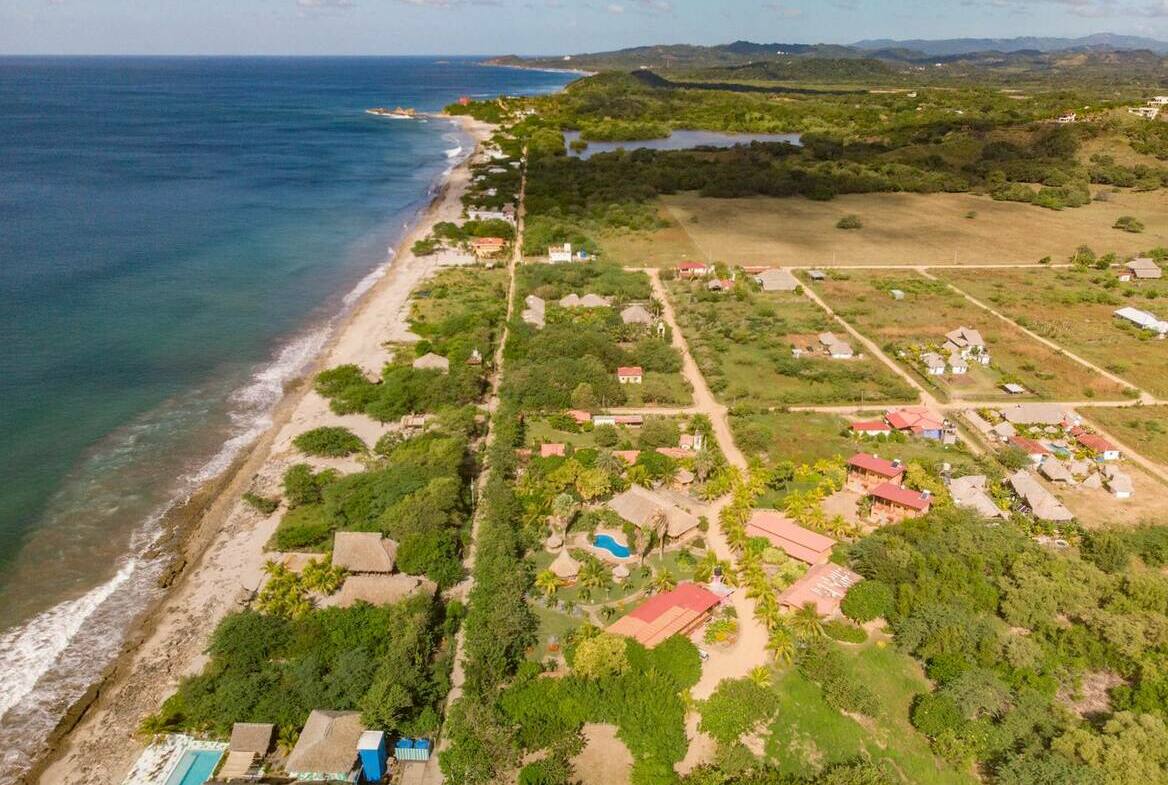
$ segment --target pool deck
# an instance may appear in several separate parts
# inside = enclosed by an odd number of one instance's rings
[[[221,754],[227,750],[228,743],[200,740],[184,734],[167,734],[150,744],[142,753],[123,781],[122,785],[165,785],[179,766],[186,752],[216,751]]]

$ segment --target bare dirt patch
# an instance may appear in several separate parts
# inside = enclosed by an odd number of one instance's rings
[[[570,761],[576,776],[582,785],[629,785],[633,757],[623,742],[617,738],[617,729],[615,725],[590,723],[585,725],[582,730],[585,740],[585,748]]]

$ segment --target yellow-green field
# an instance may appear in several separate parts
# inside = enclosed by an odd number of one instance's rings
[[[967,194],[877,194],[847,195],[825,202],[796,198],[713,199],[688,192],[661,198],[676,225],[638,238],[614,239],[611,251],[626,263],[636,263],[635,252],[640,248],[646,265],[665,264],[684,256],[742,265],[921,264],[1027,264],[1049,255],[1056,261],[1065,261],[1078,245],[1087,244],[1100,253],[1131,254],[1153,246],[1168,245],[1168,198],[1161,191],[1144,193],[1125,192],[1109,194],[1110,201],[1059,211]],[[1120,215],[1133,215],[1145,224],[1145,232],[1133,234],[1111,228]],[[858,215],[864,227],[854,230],[836,229],[836,221],[848,214]],[[678,226],[689,236],[682,240]]]
[[[1124,388],[1024,334],[1021,330],[980,308],[947,287],[943,282],[930,280],[913,271],[877,271],[852,270],[836,272],[825,281],[816,283],[812,287],[847,321],[887,351],[921,343],[942,344],[946,333],[962,325],[980,330],[993,361],[989,369],[980,368],[964,377],[942,377],[938,389],[951,398],[994,400],[1005,397],[992,386],[1008,381],[1018,381],[1039,398],[1070,400],[1089,398],[1123,400]],[[906,292],[904,300],[894,300],[888,292],[896,288]]]
[[[1154,282],[1118,284],[1114,271],[1042,268],[1022,270],[937,270],[935,274],[1045,338],[1160,397],[1168,397],[1168,342],[1155,340],[1152,335],[1114,317],[1113,311],[1125,305],[1144,309],[1168,318],[1168,283]]]

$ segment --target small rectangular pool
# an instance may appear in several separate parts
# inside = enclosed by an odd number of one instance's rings
[[[166,785],[203,785],[211,776],[223,753],[219,750],[187,750],[183,754],[175,768],[167,779]]]
[[[630,549],[619,542],[609,534],[600,534],[595,536],[592,544],[596,547],[607,551],[618,558],[628,558],[630,554]]]

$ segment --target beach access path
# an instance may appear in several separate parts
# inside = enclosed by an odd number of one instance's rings
[[[155,608],[142,619],[138,635],[115,664],[74,726],[54,745],[28,779],[47,785],[117,785],[144,748],[135,731],[143,718],[157,711],[182,678],[199,672],[207,660],[203,652],[220,618],[242,607],[240,600],[258,588],[268,554],[264,548],[276,527],[280,513],[265,518],[241,501],[242,494],[254,486],[262,493],[277,489],[284,469],[302,457],[291,452],[290,441],[297,434],[322,424],[344,424],[368,440],[377,435],[360,416],[337,416],[329,410],[327,401],[311,390],[311,379],[319,369],[350,362],[366,369],[379,369],[389,357],[383,343],[408,337],[407,323],[410,294],[417,284],[436,271],[434,260],[410,253],[413,242],[428,235],[436,222],[459,220],[463,207],[460,199],[470,182],[469,159],[449,172],[439,194],[402,241],[384,275],[362,297],[335,333],[310,373],[277,405],[272,425],[227,477],[219,478],[214,497],[184,549],[185,568]],[[477,145],[488,138],[494,127],[466,118],[458,118]]]

